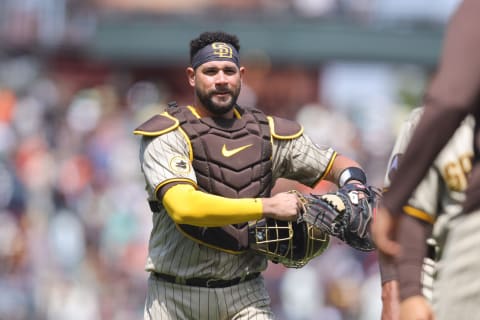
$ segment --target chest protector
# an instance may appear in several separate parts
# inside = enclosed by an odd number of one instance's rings
[[[245,198],[266,197],[270,196],[272,185],[272,151],[270,127],[266,116],[258,109],[236,109],[242,117],[233,119],[213,118],[198,118],[188,108],[172,106],[166,111],[178,120],[180,126],[189,138],[193,153],[192,167],[195,171],[198,185],[200,190],[213,194],[230,198]],[[200,227],[184,224],[178,224],[179,229],[185,234],[196,241],[215,248],[234,253],[242,252],[248,248],[248,222],[243,224],[229,225],[221,227]]]

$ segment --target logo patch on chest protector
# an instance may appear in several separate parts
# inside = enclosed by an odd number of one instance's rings
[[[186,157],[178,156],[174,156],[170,161],[169,163],[170,169],[174,172],[178,174],[188,174],[191,170],[191,166],[189,161]]]
[[[222,148],[222,155],[225,157],[230,157],[252,146],[252,144],[250,144],[236,148],[229,150],[227,148],[225,144],[224,144]]]

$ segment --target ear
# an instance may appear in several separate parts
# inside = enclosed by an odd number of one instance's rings
[[[194,87],[195,85],[195,70],[191,67],[187,67],[186,69],[186,73],[188,80],[189,83],[191,87]]]
[[[244,68],[243,66],[239,68],[240,78],[242,81],[245,74],[245,66]]]

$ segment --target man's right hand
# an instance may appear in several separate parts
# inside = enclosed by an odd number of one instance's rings
[[[300,200],[295,193],[287,192],[283,192],[275,195],[269,198],[262,198],[263,210],[263,217],[286,221],[292,221],[296,220],[300,211],[301,211],[302,205]]]
[[[434,320],[435,318],[431,306],[423,296],[412,296],[401,302],[400,307],[400,320]]]

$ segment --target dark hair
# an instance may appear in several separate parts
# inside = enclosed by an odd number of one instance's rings
[[[204,32],[190,42],[190,61],[192,61],[193,56],[201,49],[206,46],[212,43],[217,42],[222,42],[230,44],[239,52],[240,48],[239,40],[237,36],[232,34],[225,33],[225,32],[218,31],[216,32]]]

